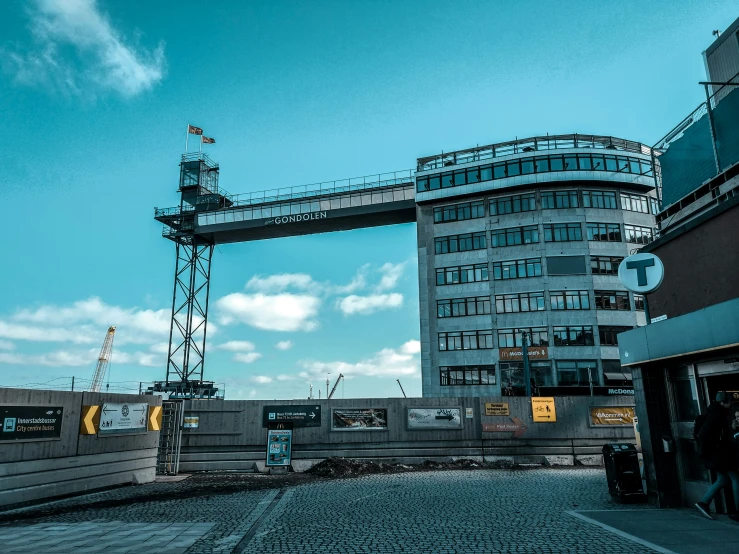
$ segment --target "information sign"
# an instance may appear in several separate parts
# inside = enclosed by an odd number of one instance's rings
[[[105,435],[127,433],[147,432],[148,403],[132,403],[128,404],[114,403],[104,403],[101,412],[98,435]]]
[[[533,421],[536,422],[556,422],[556,415],[555,402],[553,397],[531,397]]]
[[[184,417],[183,428],[188,429],[195,429],[199,427],[199,416],[185,415]]]
[[[321,407],[318,405],[282,405],[280,406],[263,406],[263,427],[268,427],[271,423],[288,422],[292,422],[294,427],[321,427]]]
[[[291,461],[291,450],[292,430],[287,429],[285,430],[269,429],[267,440],[267,454],[266,465],[270,467],[285,467],[290,465]]]
[[[493,403],[485,403],[485,416],[509,416],[510,414],[509,403],[505,402],[497,402]]]
[[[45,439],[52,440],[60,438],[63,415],[63,407],[51,406],[5,405],[0,405],[0,421],[2,421],[2,430],[0,434],[0,441],[12,441],[36,439]]]

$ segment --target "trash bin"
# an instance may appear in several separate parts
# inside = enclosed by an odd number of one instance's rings
[[[616,501],[627,503],[646,501],[646,496],[643,490],[636,446],[632,444],[606,444],[603,448],[603,456],[609,491]]]

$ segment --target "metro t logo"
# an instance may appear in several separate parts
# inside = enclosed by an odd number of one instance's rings
[[[643,259],[639,260],[634,260],[626,262],[626,269],[635,269],[637,272],[637,282],[639,286],[647,286],[648,282],[646,268],[651,267],[655,265],[654,259]]]

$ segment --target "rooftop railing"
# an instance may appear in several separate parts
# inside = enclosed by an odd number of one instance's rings
[[[568,135],[551,135],[535,137],[476,147],[417,159],[417,171],[424,171],[463,164],[510,155],[550,150],[578,148],[611,149],[651,155],[651,147],[641,143],[610,136],[603,136],[570,134]]]

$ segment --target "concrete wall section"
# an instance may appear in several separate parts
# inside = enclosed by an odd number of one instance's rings
[[[161,397],[99,393],[10,389],[0,388],[0,405],[64,407],[60,438],[0,442],[0,506],[20,503],[88,491],[121,484],[150,482],[154,481],[159,431],[115,435],[80,435],[80,423],[83,406],[110,403],[144,403],[161,407]]]
[[[443,460],[464,457],[491,460],[505,458],[521,462],[575,463],[576,458],[585,463],[599,463],[603,444],[610,442],[634,442],[633,427],[589,427],[589,406],[633,405],[632,399],[624,397],[556,397],[557,423],[533,423],[530,399],[522,397],[466,397],[462,398],[357,399],[311,402],[322,409],[321,427],[295,427],[293,438],[293,468],[300,471],[321,460],[333,456],[369,459],[387,462],[418,463],[428,459]],[[193,400],[185,402],[185,415],[199,416],[199,428],[183,430],[181,471],[260,470],[264,469],[267,429],[261,425],[264,405],[309,405],[311,401],[216,401]],[[388,412],[388,430],[335,431],[331,429],[331,408],[386,408]],[[407,408],[457,407],[462,408],[462,429],[407,430]],[[513,417],[528,427],[520,438],[514,438],[512,432],[482,433],[484,423],[513,423]],[[508,402],[511,416],[484,416],[485,402]],[[472,418],[466,418],[466,408],[472,409]]]

